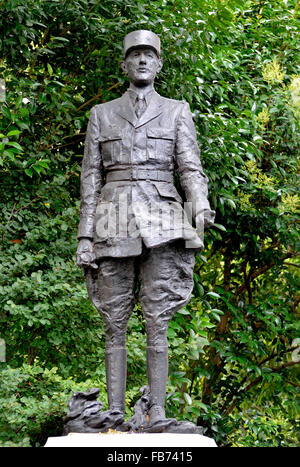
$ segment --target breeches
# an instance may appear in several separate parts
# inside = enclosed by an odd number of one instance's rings
[[[126,332],[128,320],[138,299],[135,293],[139,282],[139,298],[146,324],[147,346],[165,346],[168,324],[174,313],[187,304],[190,298],[193,287],[193,270],[195,259],[195,252],[191,249],[185,249],[179,241],[164,246],[151,249],[145,249],[141,256],[125,258],[104,258],[100,260],[97,279],[98,301],[97,307],[103,319],[106,336],[106,348],[125,347],[126,343]]]

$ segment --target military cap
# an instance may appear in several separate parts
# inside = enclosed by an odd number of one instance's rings
[[[160,54],[160,38],[156,34],[151,31],[147,30],[136,30],[126,35],[124,39],[124,57],[126,57],[134,48],[148,47],[154,50],[159,58]]]

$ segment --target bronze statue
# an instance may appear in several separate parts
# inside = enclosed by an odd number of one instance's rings
[[[191,206],[190,215],[197,224],[202,223],[205,228],[213,224],[215,212],[211,211],[207,196],[207,179],[202,169],[196,134],[189,106],[185,101],[179,101],[162,97],[154,90],[153,83],[162,66],[159,37],[151,31],[139,30],[127,34],[124,41],[124,59],[121,67],[129,78],[130,86],[123,96],[112,101],[94,106],[91,111],[87,132],[81,178],[81,207],[78,237],[77,264],[85,269],[89,295],[103,319],[106,336],[106,374],[109,408],[108,414],[119,423],[123,418],[125,407],[126,375],[126,333],[127,323],[136,302],[135,292],[137,280],[140,284],[139,297],[146,323],[147,339],[147,372],[149,388],[148,412],[150,428],[165,420],[165,398],[168,373],[168,354],[167,331],[169,322],[176,311],[188,303],[193,287],[193,269],[196,252],[203,248],[203,242],[187,213],[183,208],[183,201],[174,185],[173,179],[175,171],[179,176],[186,200]]]

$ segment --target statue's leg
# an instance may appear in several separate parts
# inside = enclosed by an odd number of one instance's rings
[[[174,313],[187,304],[190,298],[193,287],[193,270],[195,259],[193,250],[188,250],[176,242],[165,246],[149,250],[141,265],[140,274],[141,283],[140,298],[146,322],[147,338],[147,371],[151,397],[150,404],[150,425],[165,417],[165,399],[168,374],[168,347],[167,336],[168,324]]]
[[[133,310],[135,301],[134,296],[135,271],[134,264],[134,258],[107,258],[101,260],[99,265],[98,286],[100,300],[99,311],[103,319],[106,336],[106,377],[108,398],[109,410],[113,412],[120,412],[124,413],[125,409],[126,378],[127,368],[126,333],[128,320]]]

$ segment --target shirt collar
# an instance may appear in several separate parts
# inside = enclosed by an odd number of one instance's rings
[[[150,89],[146,94],[142,92],[140,93],[138,93],[134,90],[130,88],[128,89],[129,95],[133,105],[135,105],[137,97],[139,96],[145,99],[146,103],[147,107],[149,103],[151,98],[154,91],[154,89]]]

